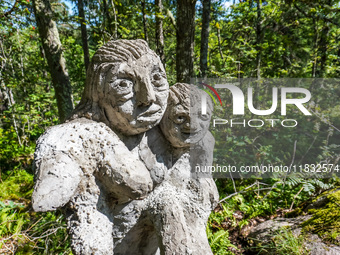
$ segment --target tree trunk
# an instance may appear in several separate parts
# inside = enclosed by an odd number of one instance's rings
[[[163,24],[163,14],[162,16],[163,9],[162,0],[155,0],[156,10],[156,36],[157,52],[163,64],[164,66],[165,64],[164,45]]]
[[[195,22],[195,8],[196,0],[177,0],[177,27],[176,36],[177,40],[176,53],[176,62],[177,82],[190,82],[190,79],[193,75],[193,62],[194,44]]]
[[[115,5],[113,1],[114,0],[111,0],[111,4],[113,9],[114,21],[114,35],[113,33],[114,39],[118,39],[118,26],[117,17],[117,13]]]
[[[78,10],[80,19],[79,19],[81,26],[82,47],[83,48],[84,56],[85,70],[87,73],[87,69],[89,64],[89,53],[87,36],[87,32],[85,20],[84,7],[83,0],[78,0]]]
[[[322,30],[321,32],[319,45],[320,47],[320,60],[319,65],[320,63],[320,68],[317,74],[317,77],[324,78],[326,74],[326,64],[328,57],[327,50],[328,52],[328,40],[330,29],[329,25],[327,22],[323,21],[324,25]],[[328,0],[327,3],[328,6],[332,6],[332,1],[330,0]]]
[[[72,91],[70,82],[69,77],[67,72],[65,60],[63,56],[62,47],[59,37],[59,35],[55,21],[52,20],[53,15],[50,2],[47,0],[34,0],[33,2],[35,15],[40,36],[50,71],[53,85],[55,90],[55,94],[57,102],[59,117],[60,121],[64,122],[73,109],[72,95]]]
[[[145,4],[146,6],[145,0],[143,0],[142,3],[142,11],[143,23],[144,33],[144,37],[145,41],[149,42],[148,41],[148,37],[147,26],[147,20],[145,10]]]
[[[105,31],[109,33],[110,36],[112,36],[114,32],[112,28],[112,23],[113,23],[111,15],[109,9],[108,2],[105,0],[103,0],[103,5],[104,17],[103,21],[104,27],[104,34],[105,32]]]
[[[224,60],[223,52],[222,49],[221,42],[220,27],[218,21],[216,24],[217,31],[218,45],[218,46],[221,59]]]
[[[202,22],[201,39],[200,60],[200,65],[201,73],[202,77],[206,77],[207,66],[208,52],[208,47],[209,35],[210,15],[211,9],[210,11],[211,4],[211,0],[203,0],[202,3],[203,3]]]
[[[340,66],[340,47],[337,52],[337,58],[335,64],[339,66]],[[336,72],[338,78],[339,76],[340,78],[340,71],[338,68]],[[340,88],[338,88],[339,93],[340,92]],[[340,98],[340,93],[339,96]]]
[[[319,44],[320,54],[319,68],[316,72],[316,77],[320,78],[324,78],[325,77],[326,69],[326,63],[328,56],[327,52],[328,44],[329,28],[328,23],[327,25],[326,23],[321,32]]]
[[[312,58],[313,56],[312,74],[312,78],[315,78],[316,74],[317,66],[318,45],[318,38],[319,36],[318,31],[317,24],[314,18],[313,17],[314,31],[314,38],[313,53]]]
[[[256,69],[257,79],[260,79],[261,77],[261,63],[262,47],[261,42],[262,44],[262,37],[261,18],[261,14],[262,2],[261,0],[257,0],[257,15],[256,34],[256,48],[257,52],[256,61]]]

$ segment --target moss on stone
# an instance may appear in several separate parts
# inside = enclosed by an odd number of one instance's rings
[[[319,237],[326,241],[339,245],[340,243],[340,190],[334,192],[329,192],[327,195],[327,203],[322,208],[312,209],[309,210],[309,213],[312,214],[312,218],[302,223],[304,233],[305,232],[311,232],[319,235]]]

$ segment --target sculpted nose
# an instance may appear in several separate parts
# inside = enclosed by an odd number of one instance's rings
[[[136,95],[137,105],[142,105],[146,106],[150,105],[156,101],[156,98],[154,90],[152,85],[148,78],[143,78],[139,80],[138,89],[138,91],[136,91]]]
[[[190,120],[190,125],[189,123],[190,127],[190,132],[196,132],[197,128],[198,130],[199,125],[197,117],[192,117]]]
[[[195,133],[198,128],[199,124],[197,120],[196,121],[194,117],[192,117],[188,114],[186,117],[186,121],[183,124],[183,130],[186,132]]]

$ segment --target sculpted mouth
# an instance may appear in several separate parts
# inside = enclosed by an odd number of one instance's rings
[[[182,131],[181,134],[182,138],[185,139],[191,139],[195,137],[195,136],[199,134],[199,132],[197,131]]]
[[[126,102],[130,100],[131,100],[132,96],[129,94],[126,95],[118,99],[116,104],[119,106],[124,104]]]
[[[137,118],[144,117],[150,117],[156,114],[161,113],[161,107],[157,106],[151,106],[150,108],[143,112],[138,115]]]
[[[199,133],[201,131],[199,130],[195,129],[197,130],[184,130],[180,132],[185,135],[189,135],[193,136]]]

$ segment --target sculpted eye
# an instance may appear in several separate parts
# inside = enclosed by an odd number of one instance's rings
[[[114,81],[113,81],[109,84],[112,84],[110,85],[117,89],[126,89],[130,87],[132,87],[133,83],[131,80],[125,79],[118,79]]]
[[[125,87],[129,86],[130,81],[124,80],[122,80],[119,84],[120,87]]]
[[[155,73],[153,76],[153,79],[156,80],[156,81],[161,79],[162,77],[159,73]]]
[[[125,78],[119,78],[109,82],[109,91],[110,91],[116,95],[125,95],[129,94],[133,92],[133,81],[130,80]]]
[[[176,115],[174,121],[176,124],[181,124],[185,122],[187,118],[183,115]]]
[[[151,76],[152,84],[159,89],[163,89],[163,87],[165,88],[167,84],[166,77],[165,73],[161,70],[160,69],[157,69],[153,70],[150,76]]]
[[[203,121],[205,121],[209,120],[209,118],[210,116],[206,114],[201,114],[200,117]]]

